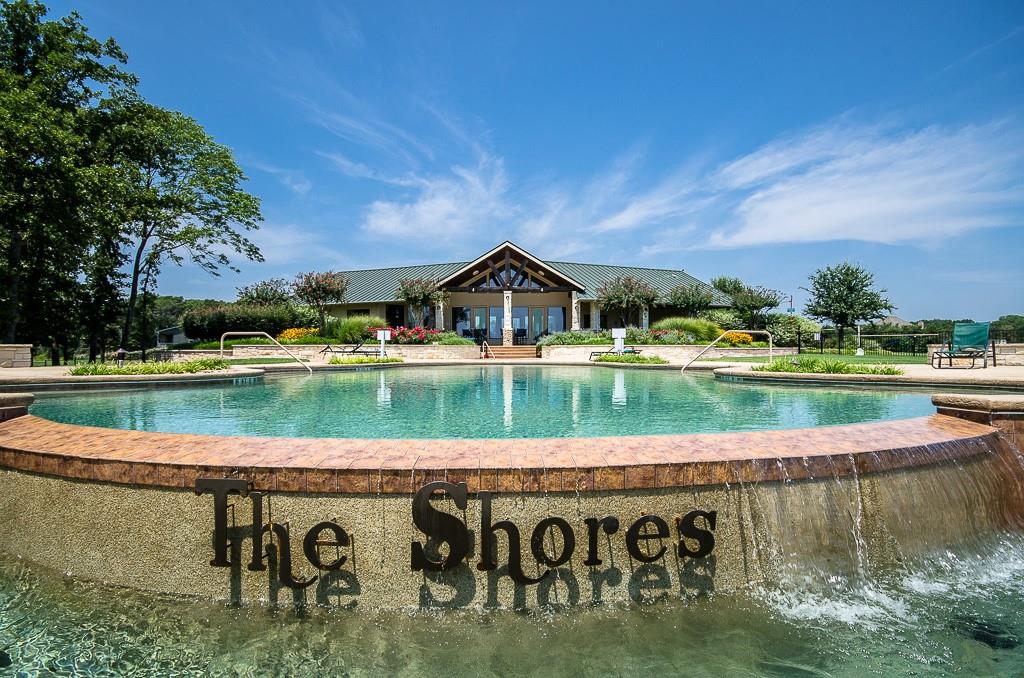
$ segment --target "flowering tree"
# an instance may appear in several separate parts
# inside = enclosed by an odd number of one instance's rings
[[[439,290],[436,280],[421,278],[415,279],[401,279],[396,293],[397,297],[409,305],[413,313],[413,318],[416,325],[423,325],[423,306],[435,304],[446,301],[449,297],[447,290]]]
[[[597,299],[601,306],[609,310],[618,312],[624,326],[628,324],[629,317],[632,311],[639,311],[651,305],[658,300],[658,292],[652,287],[643,281],[631,276],[623,276],[612,279],[600,286],[597,290]]]
[[[326,332],[326,308],[328,304],[344,302],[349,280],[343,273],[332,271],[326,272],[311,272],[299,274],[295,279],[292,286],[294,296],[302,302],[314,309],[318,317],[320,333]]]
[[[686,317],[698,317],[712,306],[714,299],[710,290],[696,284],[690,285],[683,283],[673,288],[664,301],[666,305],[676,308]]]

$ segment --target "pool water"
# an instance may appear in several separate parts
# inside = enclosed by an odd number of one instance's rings
[[[376,613],[355,609],[297,611],[259,607],[236,607],[107,588],[0,560],[0,675],[271,676],[398,675],[402,676],[611,675],[881,676],[1024,675],[1024,544],[1019,536],[1006,534],[954,550],[945,550],[872,579],[848,579],[812,571],[770,587],[685,601],[669,598],[652,605],[609,606],[529,613],[495,611]]]
[[[523,438],[671,434],[799,428],[907,418],[935,413],[928,393],[903,390],[870,390],[847,387],[779,386],[723,381],[704,374],[682,374],[678,371],[492,365],[362,370],[320,373],[309,376],[269,376],[251,383],[40,395],[30,413],[65,423],[138,430],[226,435],[375,438]]]

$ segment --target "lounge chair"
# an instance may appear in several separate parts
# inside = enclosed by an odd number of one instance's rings
[[[363,340],[350,349],[336,348],[329,344],[319,352],[320,356],[329,352],[333,355],[354,355],[377,356],[380,352],[378,348],[363,348],[367,340]],[[386,349],[383,356],[387,356]]]
[[[947,348],[936,350],[930,358],[932,368],[942,368],[943,359],[948,359],[948,367],[954,368],[953,359],[971,359],[970,370],[975,367],[977,359],[983,359],[983,368],[987,368],[989,350],[991,350],[993,366],[997,366],[994,341],[990,340],[990,323],[986,322],[979,323],[955,323],[952,336]]]

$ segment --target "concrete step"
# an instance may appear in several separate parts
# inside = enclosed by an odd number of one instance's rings
[[[504,359],[532,359],[537,357],[537,349],[533,346],[513,346],[509,347],[501,346],[495,346],[491,348],[491,353],[495,358]]]

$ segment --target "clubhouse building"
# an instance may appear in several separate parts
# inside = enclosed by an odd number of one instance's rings
[[[560,331],[619,327],[624,324],[618,314],[603,312],[597,301],[597,290],[612,279],[628,276],[644,281],[663,297],[680,284],[704,288],[711,293],[714,307],[728,307],[731,303],[727,296],[681,270],[545,261],[510,242],[506,241],[471,261],[350,271],[343,272],[350,278],[345,303],[333,306],[329,312],[336,317],[368,314],[385,318],[390,327],[413,325],[416,314],[402,301],[396,298],[400,280],[408,279],[430,279],[449,292],[448,303],[422,309],[421,317],[425,326],[455,332],[462,336],[496,345],[532,344],[546,334]],[[645,328],[652,322],[679,312],[666,305],[643,309],[626,323]]]

